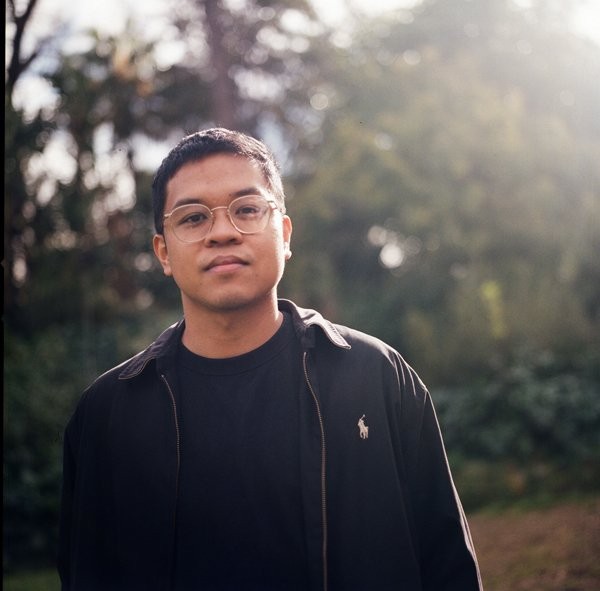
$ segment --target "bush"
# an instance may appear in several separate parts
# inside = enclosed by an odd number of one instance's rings
[[[589,358],[568,367],[562,366],[549,355],[522,357],[509,368],[479,386],[442,390],[433,393],[454,475],[465,506],[474,508],[493,502],[518,499],[527,496],[560,496],[572,493],[600,490],[600,467],[596,461],[600,451],[600,381],[596,359]]]
[[[16,567],[46,565],[55,560],[62,466],[62,445],[63,431],[81,393],[98,371],[98,367],[108,367],[112,361],[111,357],[120,353],[114,339],[118,338],[107,329],[99,330],[93,335],[85,335],[79,327],[50,327],[29,340],[5,332],[4,419],[4,536],[3,555],[5,572]]]
[[[4,527],[3,562],[4,572],[54,564],[56,555],[62,470],[62,442],[64,429],[82,392],[96,376],[125,359],[156,336],[155,320],[162,326],[172,319],[155,314],[150,325],[143,326],[135,316],[117,319],[112,323],[97,323],[93,326],[77,324],[49,327],[28,339],[5,330],[4,421]]]

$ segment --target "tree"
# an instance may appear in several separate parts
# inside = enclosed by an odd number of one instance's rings
[[[348,50],[341,50],[337,69],[328,73],[335,92],[324,143],[315,154],[314,174],[298,181],[296,196],[308,206],[295,212],[297,252],[308,252],[288,277],[286,289],[296,297],[329,310],[339,320],[354,324],[395,344],[419,368],[424,368],[429,384],[448,384],[478,379],[510,364],[521,349],[551,350],[567,357],[577,356],[598,341],[597,286],[592,288],[591,277],[597,277],[598,267],[590,268],[589,254],[598,234],[600,177],[594,162],[600,147],[598,123],[598,48],[564,31],[538,28],[539,23],[502,0],[477,3],[426,2],[411,14],[369,23]],[[550,71],[541,56],[550,55],[554,67]],[[587,63],[586,69],[575,70],[566,64]]]
[[[319,21],[310,2],[306,0],[273,1],[245,0],[240,2],[189,0],[182,4],[174,20],[182,39],[190,39],[182,64],[196,72],[197,76],[207,83],[210,108],[210,123],[235,128],[261,136],[268,135],[277,145],[283,157],[291,150],[303,150],[310,146],[312,139],[307,132],[307,122],[314,118],[314,110],[310,105],[310,99],[324,81],[321,75],[320,63],[327,51],[326,29]]]

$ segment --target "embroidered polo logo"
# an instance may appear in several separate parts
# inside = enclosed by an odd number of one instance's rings
[[[359,428],[359,434],[362,440],[363,439],[367,439],[369,434],[369,428],[365,423],[364,418],[365,420],[365,416],[364,413],[357,423]]]

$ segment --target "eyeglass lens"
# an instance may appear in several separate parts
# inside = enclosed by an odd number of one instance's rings
[[[169,216],[173,231],[178,239],[184,242],[194,242],[203,239],[209,232],[212,226],[214,215],[213,211],[222,207],[211,209],[201,204],[190,204],[181,206],[173,210]],[[241,233],[248,234],[260,232],[266,227],[271,209],[270,202],[258,195],[248,195],[233,200],[227,208],[227,214],[234,227]]]

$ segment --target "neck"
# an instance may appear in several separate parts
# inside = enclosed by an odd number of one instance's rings
[[[185,320],[185,328],[182,340],[184,345],[195,354],[210,358],[228,358],[244,354],[257,348],[266,342],[277,332],[283,321],[283,314],[278,310],[276,301],[268,309],[254,310],[239,310],[214,312],[184,310]]]

